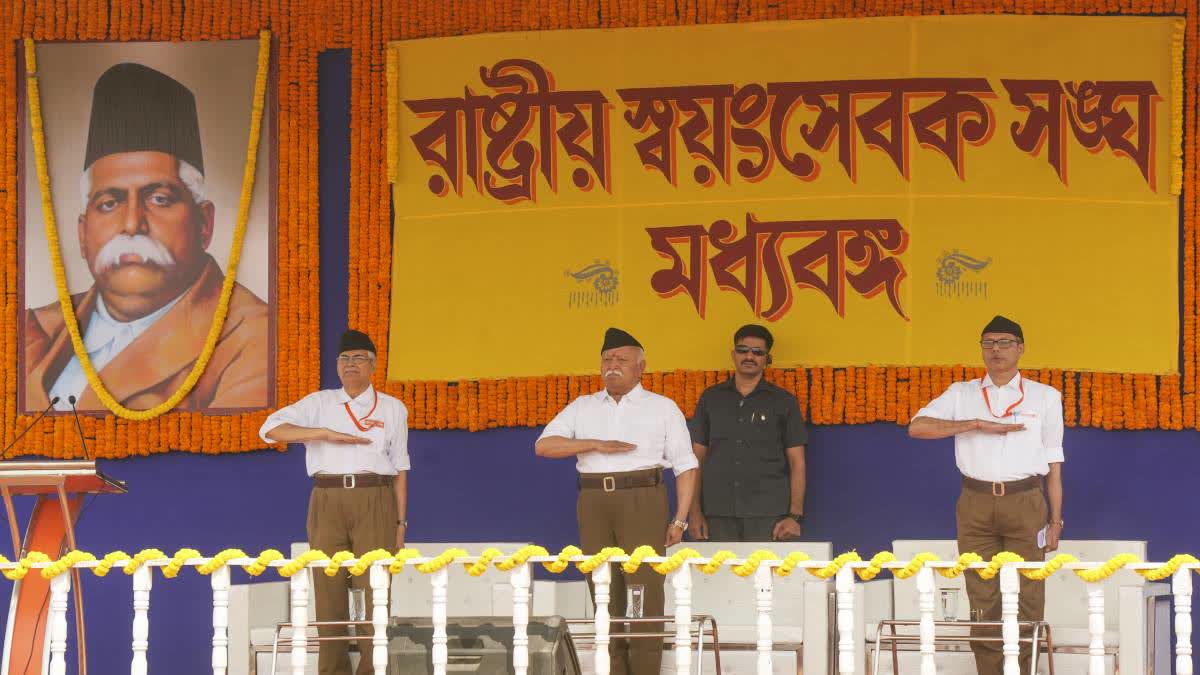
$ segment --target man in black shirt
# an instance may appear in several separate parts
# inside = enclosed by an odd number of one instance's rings
[[[798,539],[804,517],[806,427],[795,396],[763,379],[764,370],[771,362],[772,335],[765,327],[751,324],[741,327],[735,334],[732,354],[735,376],[704,391],[689,425],[694,451],[700,463],[699,485],[689,518],[693,538],[698,540],[731,541],[758,541]]]

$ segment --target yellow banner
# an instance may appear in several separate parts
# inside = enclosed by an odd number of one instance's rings
[[[732,333],[741,323],[764,322],[776,335],[775,366],[925,365],[979,362],[978,331],[997,312],[1021,321],[1029,344],[1023,366],[1118,372],[1178,372],[1178,172],[1182,22],[1169,18],[964,16],[784,22],[668,28],[509,33],[391,43],[389,53],[389,169],[394,187],[395,221],[388,379],[447,380],[593,372],[604,327],[619,325],[644,342],[651,370],[726,368]]]

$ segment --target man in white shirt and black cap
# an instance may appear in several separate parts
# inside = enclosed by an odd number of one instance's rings
[[[557,458],[575,457],[579,474],[577,511],[582,549],[593,554],[607,546],[617,546],[630,553],[639,545],[651,545],[658,553],[681,540],[687,527],[686,515],[694,493],[697,462],[683,413],[671,399],[644,390],[639,383],[646,364],[644,350],[639,342],[626,332],[612,327],[606,332],[599,365],[606,389],[575,399],[549,423],[534,446],[538,456]],[[609,609],[611,618],[626,617],[626,586],[643,588],[643,616],[662,616],[664,609],[663,576],[644,565],[633,576],[614,571]],[[662,657],[662,639],[636,639],[631,641],[614,639],[610,645],[612,675],[658,675]],[[672,518],[662,469],[671,468],[675,475],[677,498]],[[632,624],[635,632],[661,631],[659,623]]]
[[[351,329],[342,336],[336,368],[343,388],[318,391],[270,415],[259,430],[264,441],[305,444],[307,471],[314,481],[308,509],[307,528],[310,547],[332,554],[345,549],[360,555],[375,549],[395,550],[403,546],[406,528],[407,472],[410,466],[407,442],[407,411],[402,401],[376,391],[369,382],[376,364],[376,349],[369,336]],[[349,619],[348,588],[369,589],[368,575],[353,577],[344,572],[332,578],[322,574],[313,574],[317,621],[345,621]],[[321,642],[319,665],[321,675],[348,675],[350,671],[346,641]],[[371,654],[370,627],[358,627],[360,654]],[[320,626],[321,637],[345,636],[345,626]],[[357,674],[366,675],[372,672],[371,658],[360,658]]]
[[[952,384],[947,391],[919,411],[909,425],[909,436],[922,439],[954,438],[957,465],[962,475],[962,490],[956,506],[958,551],[976,552],[986,560],[1002,551],[1012,551],[1028,561],[1044,561],[1044,552],[1056,550],[1063,526],[1062,513],[1063,414],[1061,394],[1056,389],[1021,377],[1017,364],[1024,351],[1023,331],[1016,322],[998,315],[983,329],[980,343],[987,372],[985,378]],[[997,579],[984,581],[971,572],[965,576],[972,613],[983,621],[1000,621],[1001,601]],[[1040,620],[1044,617],[1044,583],[1020,577],[1019,617],[1021,621]],[[1000,675],[1003,670],[1003,656],[999,642],[973,642],[972,646],[980,675]],[[1029,675],[1030,646],[1021,645],[1020,669],[1024,675]],[[997,630],[973,631],[975,635],[997,636]]]

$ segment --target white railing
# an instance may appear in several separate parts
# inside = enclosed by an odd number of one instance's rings
[[[757,610],[757,675],[772,674],[772,580],[784,560],[724,559],[716,574],[732,574],[735,567],[746,577],[746,600]],[[860,671],[854,652],[854,574],[871,568],[871,562],[807,561],[793,563],[796,575],[807,569],[835,578],[838,673],[846,674]],[[672,563],[666,575],[675,596],[674,670],[679,675],[691,673],[691,646],[698,636],[691,634],[692,576],[712,560],[703,556],[683,559],[677,554],[673,557],[642,557],[642,564]],[[511,569],[508,576],[513,595],[513,666],[517,675],[526,675],[529,662],[527,626],[529,619],[531,564],[569,561],[576,564],[595,559],[582,555],[565,558],[533,555]],[[150,637],[149,617],[152,570],[173,564],[170,558],[148,560],[132,574],[132,675],[144,675]],[[430,580],[433,629],[432,664],[436,675],[447,673],[447,597],[449,577],[444,557],[407,557],[406,565],[425,566]],[[1004,563],[998,572],[1002,601],[1002,633],[1005,675],[1018,674],[1018,625],[1019,570],[1042,569],[1043,563]],[[1191,574],[1200,567],[1200,563],[1186,562],[1170,575],[1175,614],[1175,673],[1192,675]],[[371,609],[369,616],[374,628],[371,659],[376,673],[386,672],[388,604],[393,557],[374,560],[369,567]],[[921,675],[934,675],[934,570],[963,567],[954,561],[926,561],[913,577],[919,593]],[[613,555],[590,571],[595,593],[595,675],[609,675],[608,645],[611,640],[607,607],[613,566],[630,558]],[[51,578],[49,612],[50,675],[66,673],[67,613],[72,576],[64,571]],[[212,674],[225,675],[228,661],[229,567],[219,567],[210,575],[213,594]],[[295,573],[290,576],[291,660],[293,675],[304,675],[308,644],[306,634],[310,590],[308,574]],[[1104,593],[1097,582],[1088,587],[1089,675],[1103,675]],[[1104,562],[1062,563],[1060,572],[1100,569]],[[1166,564],[1133,562],[1123,566],[1131,570],[1162,570]],[[196,557],[181,561],[184,567],[208,566],[213,559]],[[875,566],[894,571],[909,566],[909,561],[890,561]],[[292,560],[274,559],[265,567],[297,569]],[[24,565],[35,575],[55,563],[37,562]],[[481,556],[458,556],[451,564],[476,564]],[[257,561],[253,558],[228,559],[228,565],[249,566]],[[91,560],[75,563],[76,568],[96,568],[104,563]],[[314,560],[306,566],[324,569],[330,564],[328,560]],[[507,556],[489,557],[496,566],[512,561]],[[965,565],[970,570],[989,568],[986,561]],[[340,567],[356,567],[358,559],[341,560]],[[17,563],[4,563],[0,570],[11,571],[21,566]],[[118,561],[111,566],[124,569],[131,561]],[[500,574],[490,565],[486,574]]]

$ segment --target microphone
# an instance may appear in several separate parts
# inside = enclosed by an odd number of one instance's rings
[[[7,459],[10,451],[22,437],[40,421],[60,399],[60,397],[56,396],[50,400],[48,405],[35,417],[33,421],[12,440],[4,449],[0,454],[0,459]]]
[[[78,434],[80,438],[84,454],[84,458],[90,460],[94,460],[94,458],[90,456],[86,443],[86,439],[84,434],[75,404],[76,404],[77,398],[73,395],[68,396],[68,403],[70,404]]]

